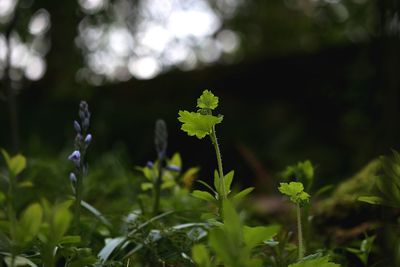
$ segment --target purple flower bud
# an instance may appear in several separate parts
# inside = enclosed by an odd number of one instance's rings
[[[77,133],[81,133],[81,127],[79,123],[75,120],[74,123],[74,128]]]
[[[67,158],[70,160],[74,162],[77,167],[79,167],[80,163],[81,154],[80,153],[78,150],[76,150]]]
[[[178,172],[182,169],[178,166],[176,165],[168,165],[166,168],[171,171],[175,171]]]
[[[86,146],[87,146],[91,143],[92,137],[91,133],[90,135],[89,133],[85,138],[84,143],[85,141]]]
[[[70,181],[73,185],[76,184],[77,180],[75,173],[71,172],[69,177],[70,179]]]
[[[148,168],[153,168],[154,164],[152,161],[148,161],[146,165]]]

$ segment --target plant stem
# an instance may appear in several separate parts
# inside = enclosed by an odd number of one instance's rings
[[[297,215],[297,219],[298,237],[298,259],[301,260],[304,256],[304,255],[303,236],[302,231],[301,210],[300,205],[298,202],[296,208]]]
[[[217,160],[219,176],[220,185],[222,193],[222,199],[226,199],[227,196],[225,187],[224,178],[223,168],[222,161],[221,153],[219,147],[216,134],[215,126],[212,127],[211,138],[212,142],[215,149]],[[219,189],[216,190],[219,191]]]
[[[154,200],[153,207],[153,215],[156,216],[158,212],[159,208],[160,198],[161,188],[163,172],[163,168],[162,165],[164,160],[162,157],[159,157],[158,162],[158,175],[155,182]]]
[[[79,234],[80,230],[80,212],[81,208],[82,194],[83,174],[79,174],[81,175],[77,175],[77,184],[75,190],[75,197],[74,216],[74,225],[76,234],[80,235]]]

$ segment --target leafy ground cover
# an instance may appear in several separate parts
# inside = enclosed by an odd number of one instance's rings
[[[186,167],[179,153],[169,153],[167,124],[162,120],[156,120],[154,134],[155,158],[144,165],[128,169],[121,165],[117,155],[98,156],[93,163],[88,157],[95,135],[90,127],[91,112],[87,103],[83,101],[79,104],[78,120],[74,121],[75,140],[69,156],[56,159],[26,159],[22,154],[10,155],[6,150],[1,150],[3,158],[1,173],[0,209],[0,248],[1,266],[178,266],[277,267],[400,266],[400,244],[398,218],[400,203],[400,155],[393,150],[393,155],[374,160],[359,173],[339,186],[330,185],[319,188],[315,187],[316,173],[311,161],[302,161],[283,170],[275,190],[278,202],[275,214],[261,216],[257,210],[258,200],[253,187],[237,190],[234,170],[225,171],[232,166],[223,166],[222,152],[218,142],[217,129],[223,125],[224,116],[216,112],[221,101],[211,91],[205,90],[199,98],[194,111],[182,110],[177,114],[183,132],[209,146],[215,154],[216,167],[211,179],[198,179],[199,166]],[[60,183],[51,180],[58,176],[67,177]],[[271,198],[265,206],[272,205]]]

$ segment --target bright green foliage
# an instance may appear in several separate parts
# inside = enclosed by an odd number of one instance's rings
[[[209,185],[203,181],[198,181],[205,186],[214,193],[214,196],[207,191],[195,190],[192,192],[192,196],[204,200],[211,202],[218,205],[219,196],[222,196],[222,189],[218,171],[214,170],[214,189]],[[226,193],[226,198],[231,193],[231,189],[232,183],[234,176],[234,171],[232,170],[224,176],[224,182]],[[233,195],[230,199],[237,201],[242,199],[254,190],[254,187],[249,187]]]
[[[280,187],[278,188],[281,193],[289,197],[291,201],[297,204],[303,204],[308,202],[310,197],[309,193],[304,192],[304,187],[302,183],[298,182],[292,182],[288,183],[280,183]]]
[[[193,246],[192,251],[192,256],[195,263],[200,267],[211,267],[210,256],[205,246],[200,244],[196,244],[198,245]]]
[[[325,257],[320,257],[316,258],[308,259],[298,262],[294,264],[289,265],[289,267],[340,267],[340,265],[335,263],[330,262],[329,256],[323,256]]]
[[[280,228],[281,227],[275,225],[266,227],[253,227],[243,226],[239,217],[232,203],[228,200],[223,200],[223,224],[220,226],[211,230],[209,236],[209,245],[215,253],[217,257],[217,263],[232,267],[256,267],[262,265],[262,261],[253,255],[252,250],[254,247],[271,238],[276,235]]]
[[[43,215],[43,211],[39,203],[34,203],[27,207],[22,214],[20,219],[16,225],[16,235],[14,238],[17,243],[21,246],[24,246],[30,242],[38,233],[40,229],[42,222]]]
[[[201,96],[198,98],[197,103],[197,107],[201,109],[208,109],[213,110],[218,107],[219,98],[215,96],[212,92],[208,90],[204,90]]]
[[[15,156],[11,157],[9,155],[5,150],[1,149],[1,153],[2,153],[6,163],[8,169],[11,175],[15,177],[16,176],[22,172],[26,167],[26,159],[23,155],[19,154]]]
[[[307,160],[303,162],[298,162],[297,164],[286,167],[282,174],[283,177],[285,182],[293,181],[293,179],[302,183],[306,186],[305,187],[308,191],[311,190],[314,180],[314,168],[311,162],[312,161]]]
[[[222,122],[223,118],[222,116],[204,115],[199,113],[186,111],[179,111],[179,115],[178,120],[183,123],[181,129],[186,132],[190,136],[195,136],[200,139],[204,138],[207,135],[211,134],[213,127],[217,124]]]

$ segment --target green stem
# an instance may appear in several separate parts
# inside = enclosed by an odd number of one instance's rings
[[[296,209],[297,215],[297,219],[298,237],[298,259],[301,260],[304,256],[304,248],[303,241],[302,226],[301,215],[301,211],[300,204],[297,203]]]
[[[223,168],[222,161],[221,153],[219,147],[216,134],[215,126],[213,126],[211,134],[211,138],[213,145],[215,149],[217,160],[219,176],[220,185],[222,193],[222,198],[220,199],[226,199],[227,196],[225,187],[224,178]],[[219,189],[216,190],[219,191]]]
[[[159,158],[158,161],[158,175],[155,182],[154,200],[153,209],[153,215],[156,216],[158,212],[159,208],[160,200],[161,187],[162,181],[163,170],[162,166],[163,162],[163,158]]]
[[[81,210],[82,192],[83,176],[81,175],[77,175],[77,182],[75,190],[75,196],[74,215],[74,221],[75,233],[79,235],[80,229],[80,214]]]

